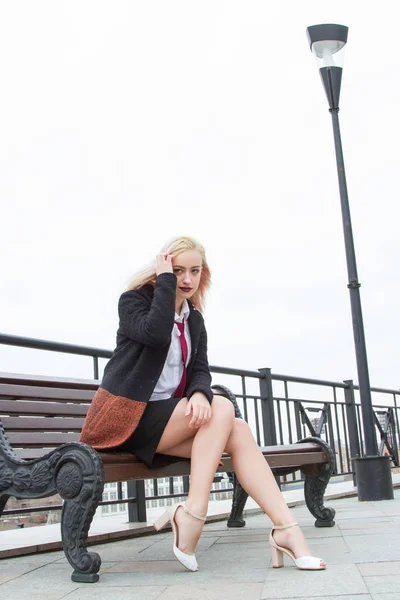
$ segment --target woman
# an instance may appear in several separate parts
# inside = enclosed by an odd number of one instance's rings
[[[173,506],[154,524],[158,530],[170,521],[173,532],[173,551],[178,560],[190,571],[198,570],[194,554],[206,517],[209,495],[214,476],[223,453],[231,454],[235,472],[243,487],[275,524],[269,538],[274,568],[283,566],[283,553],[289,556],[299,569],[320,570],[326,566],[322,560],[311,556],[304,535],[293,519],[268,465],[258,447],[247,423],[234,417],[233,405],[225,397],[213,395],[207,356],[207,337],[202,314],[205,293],[210,285],[210,272],[203,247],[193,239],[182,237],[171,241],[157,257],[155,265],[139,273],[119,301],[120,321],[115,352],[106,366],[102,383],[93,400],[82,431],[81,440],[100,450],[115,448],[130,451],[150,467],[158,466],[177,457],[191,459],[190,489],[186,503]]]

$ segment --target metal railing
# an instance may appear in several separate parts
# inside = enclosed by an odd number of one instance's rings
[[[364,437],[358,386],[351,380],[339,382],[275,374],[268,368],[249,370],[210,366],[214,383],[224,384],[231,388],[236,397],[244,419],[249,423],[259,446],[290,444],[310,435],[320,437],[330,445],[336,457],[335,477],[353,474],[351,459],[364,453]],[[389,454],[394,468],[399,466],[399,445],[400,441],[399,414],[400,390],[381,388],[371,388],[376,432],[380,454]],[[186,495],[188,490],[188,477],[183,477],[183,493],[174,492],[174,477],[169,480],[169,494],[158,495],[157,479],[152,480],[151,493],[146,496],[144,482],[128,482],[128,498],[123,498],[120,484],[117,499],[101,503],[105,505],[128,503],[129,520],[145,520],[146,501],[174,498]],[[93,375],[95,380],[99,380],[99,358],[109,359],[113,351],[89,347],[0,334],[0,344],[86,356],[93,358]],[[281,477],[281,484],[293,484],[301,481],[301,473]],[[212,494],[231,492],[232,485],[220,490],[212,490]],[[17,514],[28,509],[16,509],[3,514]],[[58,505],[50,510],[62,508]]]

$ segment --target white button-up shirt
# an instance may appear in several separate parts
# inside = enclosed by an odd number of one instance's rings
[[[172,397],[180,384],[183,372],[182,350],[179,338],[181,334],[175,322],[174,324],[171,336],[171,342],[169,350],[163,370],[158,381],[151,397],[149,401],[165,400]],[[185,322],[185,338],[187,343],[188,351],[186,366],[188,365],[191,355],[191,341],[189,327],[187,321],[190,313],[190,309],[187,300],[184,300],[182,307],[181,314],[175,313],[175,321],[180,322]]]

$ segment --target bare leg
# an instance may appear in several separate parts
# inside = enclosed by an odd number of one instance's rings
[[[257,445],[250,428],[246,422],[240,419],[235,419],[235,425],[227,443],[226,450],[231,456],[235,472],[242,486],[270,518],[274,525],[283,525],[296,522],[281,493],[270,468]],[[299,526],[285,530],[274,530],[274,538],[277,543],[292,550],[296,557],[311,555],[307,542]]]
[[[186,503],[188,508],[196,515],[206,516],[210,490],[217,467],[230,435],[235,421],[233,406],[229,400],[220,396],[214,396],[212,404],[212,416],[210,421],[197,430],[191,430],[187,427],[191,417],[182,417],[181,410],[184,414],[185,403],[181,401],[177,406],[161,438],[156,452],[173,454],[189,440],[192,444],[191,451],[191,474],[189,495]],[[184,552],[190,554],[194,552],[204,524],[187,514],[181,508],[177,511],[175,519],[179,530],[179,538],[178,547]],[[192,438],[190,441],[189,432]]]

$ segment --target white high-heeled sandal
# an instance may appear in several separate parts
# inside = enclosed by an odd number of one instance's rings
[[[274,526],[270,532],[269,541],[271,547],[272,557],[272,564],[274,568],[280,568],[284,566],[283,554],[285,554],[292,559],[298,569],[303,570],[324,570],[327,565],[322,565],[323,561],[322,559],[311,556],[304,556],[296,559],[292,551],[287,548],[279,546],[275,541],[273,537],[273,531],[287,529],[299,524],[295,522],[287,525]]]
[[[158,531],[164,527],[170,522],[171,524],[173,535],[173,551],[175,556],[182,565],[188,570],[193,572],[198,570],[198,566],[196,558],[194,554],[187,554],[181,551],[178,547],[178,529],[175,520],[175,515],[178,508],[183,507],[184,511],[193,517],[204,522],[206,521],[206,517],[199,516],[191,512],[184,503],[179,503],[168,508],[163,514],[154,524],[154,528]]]

